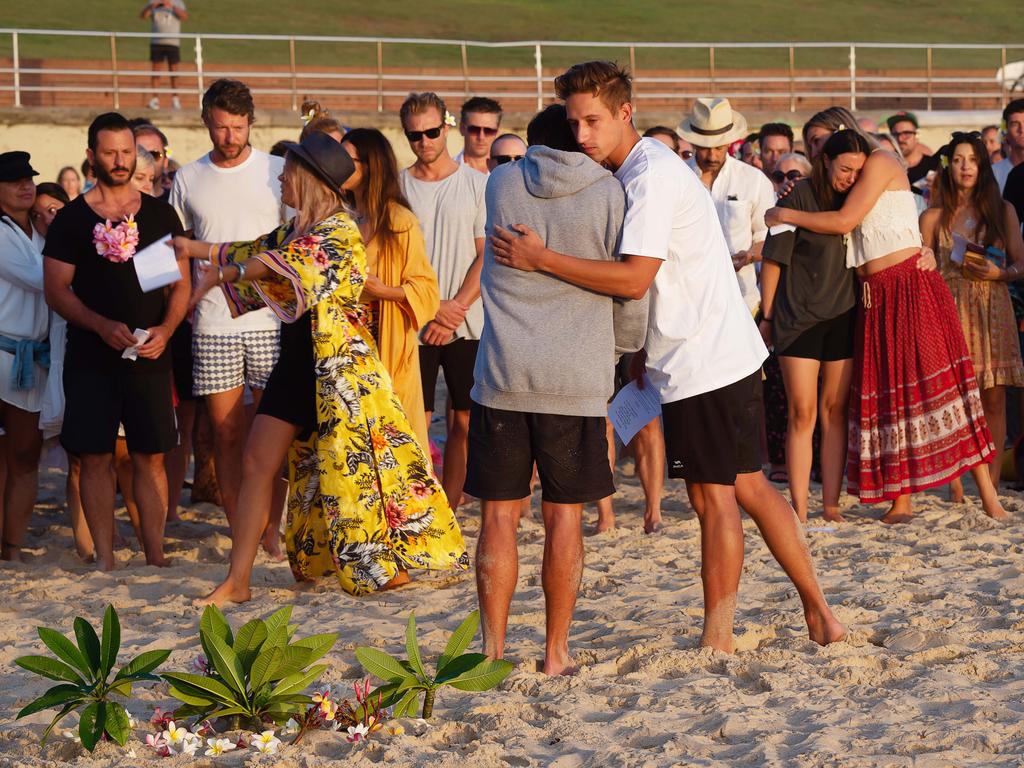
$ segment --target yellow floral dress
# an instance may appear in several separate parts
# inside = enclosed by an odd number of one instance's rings
[[[223,286],[233,316],[268,305],[286,324],[297,321],[307,310],[311,315],[316,377],[317,430],[306,439],[295,440],[289,454],[289,493],[286,541],[290,564],[297,580],[314,580],[333,574],[348,594],[365,594],[381,588],[402,569],[468,569],[469,560],[457,521],[394,393],[387,372],[378,357],[372,336],[363,325],[358,301],[366,275],[365,253],[358,229],[348,215],[339,212],[316,225],[310,233],[285,244],[292,224],[287,224],[254,242],[222,245],[218,253],[221,266],[254,257],[271,269],[273,277]]]

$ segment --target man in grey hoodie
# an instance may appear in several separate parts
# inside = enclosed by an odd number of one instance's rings
[[[521,499],[529,495],[534,463],[540,476],[546,540],[542,571],[547,623],[544,672],[554,675],[575,671],[568,647],[568,633],[582,571],[582,504],[608,496],[614,491],[605,435],[605,411],[612,392],[616,353],[642,347],[646,329],[646,302],[630,302],[616,313],[616,300],[540,272],[523,272],[497,264],[488,244],[485,248],[481,284],[485,320],[474,371],[466,491],[482,500],[482,519],[476,559],[478,595],[483,617],[485,653],[495,659],[503,656],[509,608],[518,576],[517,537]],[[562,105],[554,105],[539,113],[528,126],[529,151],[524,159],[495,168],[486,186],[487,232],[493,234],[496,226],[524,223],[537,231],[551,249],[563,248],[599,260],[615,259],[624,213],[624,191],[611,173],[579,152]]]

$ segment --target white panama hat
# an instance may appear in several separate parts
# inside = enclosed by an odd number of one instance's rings
[[[748,132],[747,121],[742,115],[732,109],[727,98],[696,98],[690,115],[683,120],[676,129],[677,134],[691,144],[702,147],[717,147],[730,144],[738,139],[745,138]]]

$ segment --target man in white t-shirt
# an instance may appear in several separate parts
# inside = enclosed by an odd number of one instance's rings
[[[1017,99],[1010,102],[1003,111],[1003,127],[1005,144],[1007,149],[1007,156],[992,166],[993,172],[996,178],[1001,194],[1005,187],[1007,178],[1012,170],[1018,165],[1024,162],[1024,99]]]
[[[202,115],[214,148],[206,155],[182,167],[175,176],[170,199],[190,237],[212,243],[253,240],[279,227],[285,218],[279,179],[285,161],[250,147],[248,134],[255,115],[251,93],[245,84],[235,80],[216,80],[203,95]],[[247,384],[257,405],[279,353],[279,322],[269,309],[262,309],[233,319],[221,291],[211,291],[198,302],[193,319],[193,394],[205,398],[213,427],[215,468],[228,523],[234,521],[241,478],[242,455],[249,425],[244,402],[244,389]],[[263,544],[275,556],[281,554],[276,529],[283,503],[283,485],[279,483],[281,498],[272,504],[278,519],[272,519]]]
[[[823,645],[842,639],[847,631],[832,614],[819,587],[796,513],[761,472],[759,438],[761,395],[760,366],[768,354],[739,291],[711,196],[681,159],[660,141],[639,136],[632,124],[631,85],[629,75],[611,61],[577,64],[555,80],[556,94],[566,102],[567,116],[584,153],[613,170],[625,189],[627,206],[620,245],[620,261],[601,262],[553,252],[527,227],[515,226],[518,235],[498,227],[491,242],[498,263],[526,270],[540,270],[580,286],[606,294],[638,298],[650,289],[650,312],[646,345],[647,373],[660,395],[670,477],[685,478],[689,496],[702,525],[702,576],[705,604],[702,644],[732,653],[735,603],[742,566],[744,543],[738,504],[753,518],[775,557],[792,580],[802,601],[811,639]],[[635,376],[642,374],[644,349],[636,356]]]
[[[410,94],[399,111],[403,129],[417,161],[399,174],[402,189],[423,230],[429,261],[438,279],[441,301],[437,315],[421,330],[419,356],[427,424],[432,419],[438,370],[442,369],[452,408],[445,448],[442,484],[453,510],[460,504],[466,472],[473,372],[483,321],[483,310],[480,301],[480,276],[486,219],[485,192],[487,177],[465,164],[455,162],[447,151],[447,111],[443,101],[432,92]]]
[[[490,155],[490,149],[499,132],[502,116],[502,109],[499,102],[489,98],[476,96],[465,101],[461,107],[458,129],[464,140],[464,149],[455,156],[455,162],[464,164],[487,175],[491,170],[487,162]]]

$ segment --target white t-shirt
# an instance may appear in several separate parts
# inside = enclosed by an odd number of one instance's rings
[[[992,165],[992,170],[998,184],[1000,192],[1002,195],[1009,174],[1015,167],[1011,159],[1007,157]]]
[[[176,173],[169,200],[177,212],[186,230],[191,230],[196,239],[213,243],[251,241],[274,230],[285,221],[286,210],[282,204],[279,176],[283,169],[284,159],[251,148],[249,157],[240,165],[223,169],[213,163],[209,154],[184,166]],[[221,290],[211,290],[198,303],[193,319],[194,331],[199,334],[220,335],[253,330],[276,330],[280,323],[269,309],[263,309],[232,318]]]
[[[699,179],[674,152],[656,139],[646,138],[637,143],[615,174],[625,189],[627,205],[619,253],[663,259],[650,291],[650,312],[646,345],[648,374],[665,404],[726,387],[757,371],[768,353],[739,289],[713,200]]]
[[[768,209],[774,206],[776,200],[772,184],[761,170],[726,155],[725,163],[712,185],[711,192],[730,254],[749,249],[755,243],[767,239],[768,229],[764,221],[764,215]],[[736,273],[745,302],[752,312],[760,303],[760,294],[757,282],[757,272],[754,264],[748,264]]]

